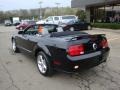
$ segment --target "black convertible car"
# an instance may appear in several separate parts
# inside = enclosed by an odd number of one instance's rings
[[[56,70],[60,70],[68,72],[74,72],[78,71],[82,69],[90,68],[98,65],[106,61],[109,54],[109,51],[110,49],[108,45],[107,40],[104,34],[91,35],[83,32],[77,31],[62,31],[64,30],[60,27],[56,25],[46,24],[42,24],[40,25],[33,25],[29,26],[23,31],[19,31],[18,34],[12,36],[12,48],[14,52],[20,52],[20,50],[23,50],[35,56],[37,61],[37,65],[39,70],[42,75],[47,76],[52,75],[53,71]]]
[[[64,31],[68,30],[72,31],[76,31],[87,30],[91,30],[92,29],[92,25],[91,24],[84,21],[82,21],[78,19],[79,20],[72,20],[69,22],[65,24],[60,25],[63,27]]]

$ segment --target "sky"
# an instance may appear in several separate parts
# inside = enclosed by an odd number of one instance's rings
[[[0,11],[3,10],[3,11],[12,10],[26,9],[30,9],[39,8],[39,6],[40,6],[38,2],[42,1],[43,3],[42,2],[42,7],[55,7],[56,6],[55,3],[60,3],[59,7],[60,6],[65,6],[63,7],[67,6],[71,6],[71,0],[0,0]]]

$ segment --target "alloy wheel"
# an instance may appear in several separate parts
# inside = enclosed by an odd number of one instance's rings
[[[47,66],[46,61],[43,55],[38,55],[37,60],[38,69],[39,69],[42,74],[45,74],[47,70]]]
[[[13,51],[16,51],[16,44],[14,40],[13,39],[12,46]]]

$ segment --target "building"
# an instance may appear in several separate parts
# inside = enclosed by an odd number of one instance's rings
[[[120,22],[120,0],[72,0],[71,3],[71,7],[74,8],[79,8],[85,10],[86,10],[87,16],[87,21],[90,22]]]

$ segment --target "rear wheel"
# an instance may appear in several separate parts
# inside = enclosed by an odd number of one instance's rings
[[[70,31],[74,31],[75,30],[74,27],[70,27]]]
[[[49,59],[44,52],[39,52],[37,56],[37,66],[40,73],[44,76],[51,76],[53,74],[53,70],[50,63]]]
[[[12,50],[16,53],[20,52],[19,51],[19,49],[17,48],[15,40],[13,38],[12,43]]]

